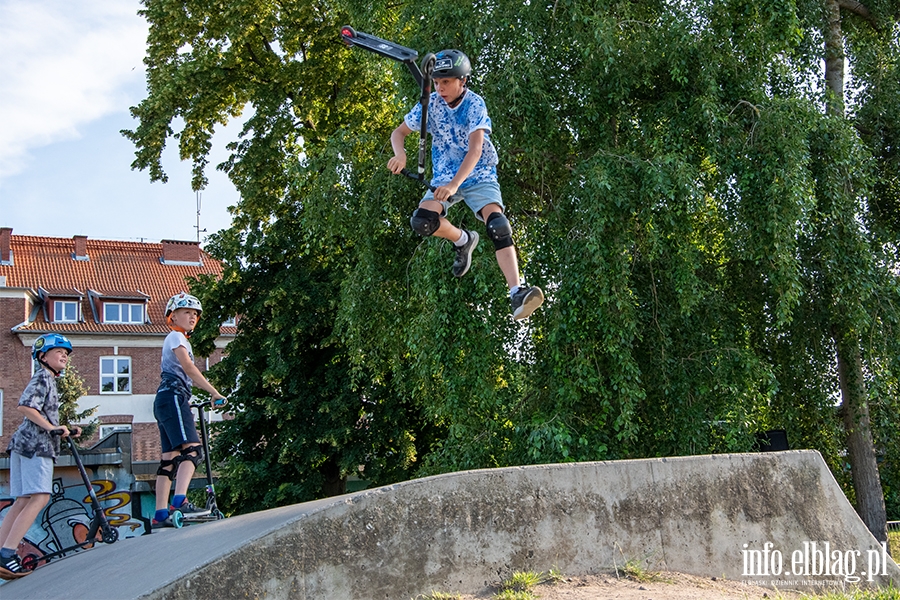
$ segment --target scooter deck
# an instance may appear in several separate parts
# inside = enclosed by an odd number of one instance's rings
[[[418,53],[414,50],[369,34],[358,32],[348,26],[344,26],[341,30],[341,36],[346,44],[358,46],[387,58],[406,63],[415,63],[418,57]]]

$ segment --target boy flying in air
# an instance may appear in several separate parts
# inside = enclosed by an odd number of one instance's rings
[[[436,236],[454,243],[456,254],[452,269],[453,276],[462,277],[470,267],[472,254],[479,241],[479,233],[455,227],[445,216],[452,203],[451,196],[461,197],[478,218],[485,223],[489,239],[493,242],[497,261],[509,287],[513,316],[517,320],[526,319],[542,304],[544,297],[539,287],[526,285],[520,278],[517,257],[510,224],[505,215],[496,169],[498,155],[490,139],[491,123],[483,98],[466,88],[471,69],[469,59],[461,51],[450,49],[437,53],[433,74],[435,90],[430,97],[426,128],[432,137],[433,192],[428,190],[411,217],[412,230],[423,236]],[[417,103],[390,137],[394,155],[386,164],[392,173],[399,175],[406,165],[405,137],[421,128],[422,106]]]

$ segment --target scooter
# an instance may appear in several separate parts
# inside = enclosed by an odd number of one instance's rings
[[[105,513],[98,500],[92,483],[89,478],[75,444],[70,437],[65,437],[83,482],[88,492],[93,513],[88,532],[84,541],[72,546],[39,556],[32,553],[22,558],[22,566],[28,570],[33,570],[42,564],[47,563],[56,558],[64,557],[68,554],[88,547],[99,541],[108,544],[116,542],[119,537],[118,529],[110,525]],[[51,431],[51,435],[62,435],[64,429],[56,429]],[[96,535],[100,532],[99,540]]]
[[[209,453],[209,438],[206,417],[206,402],[189,403],[192,408],[198,409],[201,437],[203,448],[207,480],[206,491],[207,496],[205,507],[208,512],[203,513],[186,515],[177,509],[171,512],[170,518],[177,529],[186,524],[206,522],[224,519],[225,515],[218,508],[213,484],[211,463]],[[224,398],[213,402],[214,406],[223,406],[225,402]]]
[[[403,168],[401,174],[418,182],[434,192],[436,188],[428,183],[425,178],[425,162],[428,109],[431,95],[432,75],[437,57],[432,53],[426,54],[420,64],[415,63],[419,54],[414,50],[366,33],[358,32],[349,26],[343,26],[340,33],[342,41],[350,47],[358,47],[405,64],[420,87],[420,103],[422,107],[422,116],[419,137],[417,174]],[[461,200],[461,196],[456,194],[447,199],[451,205]]]

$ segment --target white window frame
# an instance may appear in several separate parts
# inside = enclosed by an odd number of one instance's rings
[[[133,376],[132,359],[130,356],[117,355],[112,356],[101,356],[99,366],[99,376],[100,382],[99,393],[103,395],[132,395]],[[128,369],[127,374],[120,374],[119,369],[120,361],[127,361]],[[104,361],[112,361],[113,372],[108,372],[104,371]],[[104,380],[112,379],[113,390],[109,391],[104,389]],[[120,380],[127,380],[127,391],[120,391]]]
[[[145,305],[141,303],[107,302],[103,302],[103,323],[128,324],[143,324],[145,321]],[[108,318],[107,309],[114,306],[118,308],[119,318],[114,320]],[[131,320],[134,308],[138,308],[140,312],[139,320]],[[128,320],[121,318],[127,314]]]
[[[53,323],[75,323],[79,322],[80,312],[80,302],[76,300],[53,300]],[[65,305],[73,305],[75,309],[75,314],[73,319],[69,319],[65,317]],[[62,313],[61,318],[57,318],[58,307],[62,307],[61,313]]]

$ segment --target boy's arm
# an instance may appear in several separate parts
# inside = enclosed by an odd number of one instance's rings
[[[62,425],[57,426],[52,424],[41,412],[31,406],[18,405],[17,410],[25,416],[29,420],[48,432],[58,429],[64,429],[62,437],[66,437],[71,434],[69,430],[66,426]]]
[[[404,145],[405,139],[412,131],[404,120],[393,132],[390,139],[394,155],[389,161],[387,165],[389,170],[394,174],[400,174],[401,170],[405,168],[407,159]]]
[[[187,349],[183,346],[178,346],[173,351],[178,359],[180,364],[187,375],[196,386],[210,393],[213,401],[224,397],[204,376],[191,359]]]
[[[442,201],[446,200],[457,192],[459,188],[472,172],[480,159],[483,151],[483,146],[485,131],[484,129],[476,129],[469,136],[468,150],[454,178],[447,184],[443,186],[439,186],[434,192],[435,200]]]

